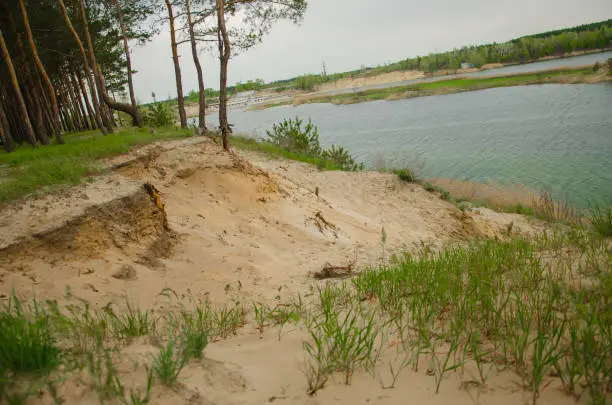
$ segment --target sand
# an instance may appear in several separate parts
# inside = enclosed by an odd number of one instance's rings
[[[422,71],[411,70],[407,71],[397,71],[370,76],[366,76],[353,78],[345,78],[323,84],[317,87],[317,92],[323,92],[342,89],[357,88],[364,86],[398,82],[416,79],[424,77],[424,73]]]
[[[207,138],[191,138],[147,147],[105,163],[114,170],[74,189],[28,203],[4,208],[11,216],[0,224],[0,294],[4,299],[13,289],[22,296],[35,295],[67,303],[66,291],[95,305],[120,304],[126,298],[144,308],[159,308],[166,302],[157,294],[165,288],[196,298],[208,298],[214,303],[286,300],[298,293],[307,293],[314,283],[311,275],[328,263],[341,266],[353,262],[358,270],[383,261],[382,228],[387,234],[384,255],[414,250],[423,243],[436,248],[478,237],[504,237],[511,222],[513,231],[531,234],[544,230],[543,224],[519,215],[501,214],[483,208],[464,213],[418,185],[401,182],[395,175],[375,172],[323,172],[299,162],[272,159],[253,153],[227,154]],[[478,403],[509,404],[524,403],[530,396],[517,387],[518,377],[505,372],[493,373],[486,390],[462,389],[458,375],[451,373],[436,396],[432,377],[405,369],[394,390],[381,388],[389,379],[388,362],[394,360],[393,349],[383,355],[375,374],[356,374],[351,386],[333,380],[314,397],[306,395],[302,343],[309,338],[302,326],[287,326],[279,342],[275,331],[266,331],[261,341],[253,324],[247,324],[237,336],[207,346],[204,360],[192,360],[181,375],[179,389],[171,390],[155,385],[151,404],[367,404]],[[144,384],[144,363],[158,350],[149,339],[134,341],[121,352],[120,370],[127,383]],[[96,394],[70,381],[59,389],[66,404],[97,404]],[[544,389],[538,404],[572,403],[553,383]],[[142,185],[148,181],[158,189],[164,206],[154,204]],[[331,225],[320,229],[315,223],[317,214]],[[46,396],[31,403],[51,403]]]

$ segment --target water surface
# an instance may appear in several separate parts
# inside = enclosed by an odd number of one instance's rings
[[[588,201],[612,203],[612,84],[592,84],[558,85],[554,84],[500,88],[442,96],[434,96],[395,101],[378,101],[348,105],[308,104],[295,107],[287,106],[258,111],[229,110],[229,117],[235,131],[262,137],[273,123],[297,116],[311,119],[319,127],[321,143],[326,146],[333,144],[345,146],[360,160],[369,164],[382,160],[421,166],[424,177],[443,177],[467,181],[485,182],[496,181],[505,184],[520,184],[536,190],[551,191],[556,198],[562,198],[583,207]],[[215,125],[215,116],[210,114],[211,124]]]

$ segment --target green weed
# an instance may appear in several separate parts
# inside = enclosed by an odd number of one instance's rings
[[[55,333],[51,323],[51,319],[46,311],[43,303],[33,299],[31,304],[26,306],[13,293],[7,305],[1,303],[0,310],[0,380],[6,378],[7,373],[29,373],[44,374],[56,368],[61,363],[61,352],[57,344]]]
[[[155,331],[157,321],[153,316],[151,312],[147,310],[143,310],[133,307],[128,301],[126,310],[122,311],[118,314],[111,312],[112,329],[116,336],[123,338],[128,339],[144,336],[154,333]]]
[[[161,383],[169,387],[174,387],[182,370],[189,360],[189,356],[181,350],[180,343],[177,338],[171,336],[165,345],[160,350],[159,354],[153,359],[152,370]]]
[[[588,221],[598,233],[605,237],[609,237],[612,236],[612,206],[600,207],[602,206],[590,206],[587,218]]]
[[[419,182],[419,180],[415,172],[412,170],[408,168],[401,168],[403,169],[398,169],[394,170],[394,173],[398,176],[400,180],[410,183],[415,183]]]

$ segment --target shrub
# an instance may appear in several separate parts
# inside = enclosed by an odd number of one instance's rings
[[[394,170],[394,172],[400,179],[401,180],[410,183],[415,183],[419,181],[415,172],[412,170],[408,168],[401,168],[403,169],[398,169]]]
[[[143,120],[145,125],[153,127],[167,127],[174,126],[176,119],[175,113],[170,105],[166,103],[156,103],[143,110]]]
[[[354,159],[347,150],[340,146],[336,147],[334,144],[330,149],[323,151],[323,155],[324,159],[331,162],[342,170],[348,171],[352,171],[363,170],[365,164],[361,163],[356,163]]]
[[[321,148],[319,142],[319,135],[318,128],[312,124],[310,118],[306,125],[302,128],[303,120],[298,117],[294,119],[286,119],[278,124],[273,124],[272,131],[266,131],[268,137],[268,141],[277,146],[288,151],[308,155],[317,156],[321,154]]]
[[[243,139],[243,144],[249,143],[249,147],[262,150],[276,155],[280,155],[292,159],[302,161],[317,165],[320,169],[354,171],[361,170],[365,167],[362,163],[356,163],[355,160],[346,149],[341,146],[332,145],[331,149],[323,149],[319,142],[319,132],[317,127],[309,119],[305,126],[303,125],[304,121],[298,117],[294,119],[286,119],[278,124],[274,124],[271,131],[266,131],[268,137],[262,142],[250,142]]]

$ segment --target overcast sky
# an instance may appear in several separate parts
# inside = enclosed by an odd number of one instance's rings
[[[324,61],[329,73],[356,69],[362,66],[372,66],[438,51],[444,51],[465,45],[507,41],[515,37],[612,18],[612,0],[361,0],[308,0],[309,5],[303,21],[300,25],[283,22],[278,23],[260,45],[230,60],[228,84],[259,78],[269,81],[293,77],[307,73],[320,73]],[[159,36],[145,46],[133,47],[133,66],[138,72],[134,78],[136,95],[140,102],[151,101],[151,92],[155,92],[158,100],[176,96],[176,86],[167,26],[163,28]],[[185,44],[179,47],[184,93],[197,88],[197,79],[189,45]],[[201,51],[200,56],[205,73],[205,87],[218,88],[218,60],[214,54]]]

